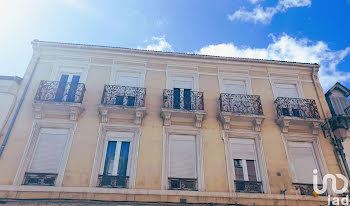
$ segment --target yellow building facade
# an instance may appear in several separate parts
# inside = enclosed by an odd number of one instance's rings
[[[323,175],[340,173],[332,146],[322,133],[321,125],[325,119],[331,116],[317,76],[319,65],[265,60],[218,57],[85,45],[45,42],[34,40],[33,44],[33,56],[22,81],[18,96],[25,95],[23,105],[9,117],[15,119],[13,127],[8,123],[4,129],[11,130],[4,145],[5,136],[0,136],[0,142],[5,146],[0,158],[0,202],[9,205],[99,205],[104,204],[125,205],[181,205],[189,203],[235,205],[327,205],[327,196],[312,197],[313,169],[317,169],[319,180]]]

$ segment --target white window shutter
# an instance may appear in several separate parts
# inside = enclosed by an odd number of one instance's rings
[[[173,78],[173,88],[192,89],[191,90],[193,89],[193,78]]]
[[[286,97],[295,98],[299,98],[299,95],[297,89],[296,84],[275,84],[278,96],[279,97]]]
[[[178,178],[197,178],[196,165],[196,156],[195,137],[193,136],[177,135],[173,135],[168,139],[170,139],[169,143],[170,155],[170,168],[169,177]]]
[[[224,93],[235,94],[247,94],[245,82],[241,81],[232,81],[224,80]]]
[[[254,140],[250,139],[231,139],[231,146],[232,158],[235,159],[255,160],[256,160],[256,151],[255,144]]]
[[[29,172],[42,173],[58,173],[58,172],[62,159],[66,146],[68,137],[69,129],[41,129],[38,141],[29,170]]]
[[[140,85],[140,74],[138,73],[132,73],[122,72],[118,72],[117,75],[117,79],[116,84],[122,86],[139,87]]]
[[[290,154],[294,169],[296,177],[298,182],[296,183],[303,183],[312,184],[313,182],[313,171],[314,169],[318,169],[312,145],[312,143],[302,142],[290,142],[288,143],[289,149],[289,154]]]

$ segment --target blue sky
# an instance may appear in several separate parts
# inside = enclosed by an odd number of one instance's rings
[[[34,39],[53,41],[115,46],[179,52],[187,52],[214,55],[283,60],[318,63],[322,66],[319,76],[323,87],[328,90],[337,80],[350,88],[350,0],[338,0],[334,1],[318,0],[208,0],[175,0],[171,1],[151,0],[144,1],[128,0],[98,1],[81,0],[0,0],[0,75],[23,75],[32,53],[30,42]]]

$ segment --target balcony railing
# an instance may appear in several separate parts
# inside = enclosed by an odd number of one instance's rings
[[[234,180],[236,191],[236,192],[245,193],[263,193],[262,182],[250,181],[240,181],[236,180],[235,182]]]
[[[232,94],[231,94],[224,93],[220,94],[220,110],[223,112],[229,112],[241,114],[246,114],[263,115],[263,111],[261,103],[260,96],[256,95],[252,95]]]
[[[51,173],[25,173],[24,178],[23,185],[29,185],[46,186],[53,186],[55,185],[55,181],[57,177],[57,174]]]
[[[103,175],[99,175],[98,177],[98,181],[97,186],[99,187],[116,188],[126,188],[128,184],[129,176],[115,176]]]
[[[181,178],[170,178],[168,179],[169,183],[169,190],[183,190],[196,191],[197,189],[197,179]]]
[[[305,118],[320,119],[320,117],[316,104],[315,100],[311,99],[294,98],[282,97],[278,97],[275,101],[276,108],[278,117],[284,116],[288,116],[301,118]]]
[[[344,112],[346,115],[350,115],[350,106],[348,106],[344,111]]]
[[[36,101],[57,102],[65,102],[82,103],[85,91],[85,85],[82,83],[64,83],[57,81],[48,81],[42,80],[37,91],[35,98]]]
[[[314,195],[312,194],[314,190],[313,188],[313,184],[307,184],[297,183],[293,183],[293,185],[300,195]],[[318,194],[322,196],[326,196],[329,194],[326,192],[322,194]],[[322,188],[323,187],[322,184],[320,185],[318,185],[318,189]]]
[[[200,92],[192,91],[188,89],[175,89],[173,90],[165,89],[163,93],[163,108],[170,109],[191,110],[204,110],[203,93],[204,92]]]
[[[144,107],[145,103],[146,88],[136,87],[121,86],[115,85],[105,85],[101,103],[103,105],[116,105],[132,107]]]

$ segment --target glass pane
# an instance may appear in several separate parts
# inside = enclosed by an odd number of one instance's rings
[[[253,160],[246,160],[248,175],[248,180],[251,181],[257,181],[256,171],[255,166],[255,161]]]
[[[120,155],[119,159],[118,170],[118,176],[126,176],[128,162],[128,158],[129,152],[130,142],[122,142],[121,147]]]
[[[116,146],[117,142],[115,141],[109,141],[108,144],[107,148],[105,161],[104,170],[103,174],[106,175],[112,175],[113,171],[114,162],[115,156]]]
[[[243,182],[244,178],[243,169],[242,163],[242,160],[240,159],[234,159],[234,164],[235,174],[235,178],[236,176],[235,180],[242,180]]]

